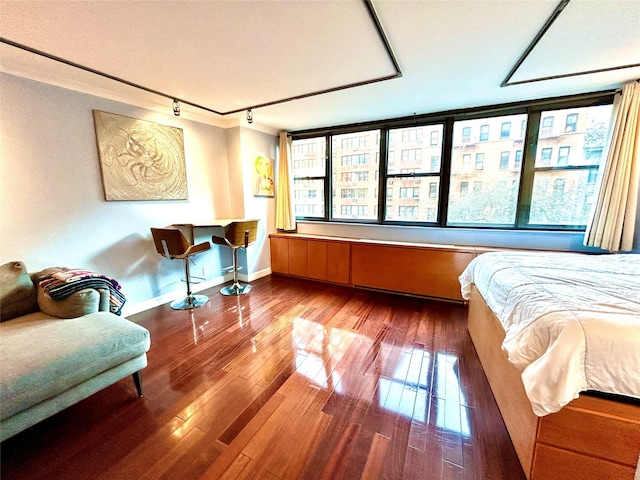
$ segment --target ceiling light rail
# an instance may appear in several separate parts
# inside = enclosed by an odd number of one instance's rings
[[[551,15],[526,49],[500,85],[502,87],[552,80],[563,78],[600,73],[623,69],[639,67],[640,63],[582,71],[568,73],[521,80],[512,81],[512,78],[534,49],[568,5],[571,0],[561,0]]]
[[[172,102],[174,115],[179,116],[180,112],[180,104],[188,105],[217,115],[223,116],[247,111],[247,120],[251,117],[250,124],[253,119],[252,109],[265,107],[330,93],[342,90],[394,79],[402,77],[402,73],[392,49],[373,6],[371,0],[362,0],[365,7],[383,45],[386,53],[394,69],[393,74],[338,86],[253,105],[227,111],[221,111],[198,104],[130,81],[92,68],[28,46],[0,36],[0,42],[36,55],[85,71],[158,96],[168,99]]]

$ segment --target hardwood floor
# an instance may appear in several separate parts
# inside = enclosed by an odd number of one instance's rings
[[[1,479],[300,479],[525,479],[466,329],[466,307],[370,292],[270,275],[252,283],[253,291],[241,297],[223,297],[216,289],[205,292],[212,299],[207,306],[191,311],[172,311],[167,305],[130,317],[150,330],[152,343],[148,356],[149,364],[142,374],[144,397],[137,400],[131,377],[121,381],[1,444]]]

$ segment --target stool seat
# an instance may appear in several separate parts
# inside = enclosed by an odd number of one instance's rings
[[[226,246],[232,249],[233,255],[233,264],[229,268],[233,273],[234,277],[232,285],[222,287],[219,292],[225,295],[240,295],[248,293],[252,287],[248,284],[241,284],[238,280],[238,271],[242,268],[238,263],[238,251],[242,248],[246,249],[250,245],[255,243],[257,236],[258,220],[248,220],[246,221],[235,221],[228,224],[224,230],[224,236],[212,236],[212,243],[219,245]]]
[[[191,278],[189,264],[192,257],[199,253],[209,250],[212,247],[208,241],[192,245],[178,228],[156,228],[152,227],[151,231],[155,246],[158,253],[163,256],[170,259],[180,259],[184,260],[187,286],[187,296],[176,300],[170,304],[171,308],[181,310],[197,308],[207,303],[209,299],[204,295],[193,295],[191,289]]]

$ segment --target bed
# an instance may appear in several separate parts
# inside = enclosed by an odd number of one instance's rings
[[[552,252],[505,252],[487,252],[476,257],[460,276],[463,297],[469,301],[468,329],[503,417],[526,476],[531,480],[576,478],[587,479],[633,479],[640,452],[640,255],[592,255]]]

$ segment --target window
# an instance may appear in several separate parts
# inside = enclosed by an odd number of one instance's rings
[[[511,122],[503,122],[501,125],[501,133],[500,138],[501,140],[510,138],[511,126]]]
[[[481,125],[480,128],[480,133],[479,140],[482,141],[488,141],[489,137],[489,125]]]
[[[422,158],[422,149],[409,149],[407,150],[402,150],[401,155],[401,161],[404,162],[420,163]]]
[[[569,159],[570,146],[560,146],[559,149],[557,163],[558,166],[564,166],[568,165]]]
[[[509,161],[510,153],[509,151],[502,151],[500,155],[500,161],[499,168],[502,169],[507,169],[509,165]]]
[[[572,133],[576,132],[577,128],[578,113],[571,113],[567,114],[566,118],[565,129],[565,133]]]
[[[440,162],[442,151],[441,142],[437,141],[435,147],[430,140],[440,139],[444,131],[444,125],[436,124],[424,129],[429,132],[430,145],[423,145],[420,149],[405,148],[411,145],[397,140],[408,138],[405,132],[416,127],[389,129],[388,138],[394,138],[394,149],[402,149],[403,161],[395,164],[387,162],[386,181],[387,192],[393,187],[395,194],[391,196],[387,195],[385,200],[384,221],[424,222],[432,221],[427,219],[428,208],[438,209],[439,201],[438,195],[440,180]],[[406,214],[406,210],[402,208],[402,216],[400,207],[407,206],[407,203],[418,204],[412,214]],[[427,165],[422,165],[421,161],[423,154],[430,160]],[[429,194],[425,191],[420,195],[421,189],[429,188]],[[428,180],[423,186],[422,179]]]
[[[306,139],[292,141],[292,172],[294,180],[293,184],[294,210],[296,216],[323,218],[325,213],[324,208],[324,193],[326,173],[326,137],[314,137]]]
[[[545,116],[547,117],[543,117],[541,127],[540,136],[549,136],[553,135],[554,117],[552,116]]]
[[[411,128],[403,130],[402,135],[402,143],[421,143],[423,135],[423,128]]]
[[[464,127],[462,130],[462,134],[461,141],[463,144],[466,143],[470,143],[471,141],[471,127]]]
[[[576,227],[586,225],[595,193],[595,181],[598,173],[600,158],[608,132],[612,105],[600,105],[573,109],[541,112],[542,118],[549,117],[567,118],[567,122],[576,126],[571,136],[563,137],[563,141],[571,144],[559,146],[556,166],[549,168],[552,147],[547,147],[547,143],[556,143],[556,139],[539,139],[538,141],[531,196],[528,224],[532,225]],[[582,119],[581,124],[576,123],[578,118]],[[541,124],[541,129],[546,128]]]
[[[399,206],[398,212],[398,216],[402,218],[404,217],[412,219],[416,219],[418,215],[418,207],[416,206]]]
[[[479,108],[467,113],[459,111],[375,122],[350,128],[343,126],[294,133],[292,146],[293,194],[295,214],[305,220],[341,221],[386,224],[423,224],[434,227],[477,227],[520,229],[560,229],[583,230],[594,198],[599,168],[604,154],[604,142],[608,133],[613,96],[611,92],[596,96],[570,97],[511,104],[502,110],[492,106],[483,117]]]
[[[419,198],[419,193],[420,189],[415,187],[401,187],[400,190],[400,198]]]
[[[468,171],[470,168],[471,158],[471,154],[463,154],[462,161],[462,167],[463,171]]]
[[[378,182],[370,179],[374,177],[379,168],[377,163],[370,160],[377,158],[379,151],[380,130],[369,130],[369,131],[349,133],[331,136],[331,155],[334,160],[331,163],[331,172],[332,178],[340,178],[343,171],[356,172],[356,175],[351,177],[351,182],[348,186],[335,184],[332,187],[332,214],[331,219],[343,219],[374,220],[378,217],[374,212],[378,202]],[[358,153],[352,153],[354,149],[358,149]]]
[[[432,155],[431,160],[430,172],[438,172],[440,168],[439,166],[440,158],[439,156],[433,156]]]
[[[510,131],[509,137],[473,147],[475,163],[474,170],[467,166],[471,159],[471,153],[463,153],[460,166],[459,153],[469,149],[467,146],[454,142],[451,155],[450,183],[447,216],[447,225],[513,225],[516,221],[518,194],[521,166],[517,165],[509,169],[510,152],[514,145],[524,140],[526,129],[522,131]],[[520,125],[528,119],[526,114],[512,115],[456,121],[454,125],[454,140],[456,130],[467,127],[479,128],[483,125],[495,125],[495,129],[502,129],[504,125]],[[473,187],[470,192],[469,181]]]
[[[514,163],[514,169],[519,171],[521,167],[522,159],[522,150],[516,150],[515,154]]]
[[[553,149],[548,147],[549,148],[543,148],[542,147],[540,156],[536,163],[540,166],[550,166],[551,162],[552,153]]]

